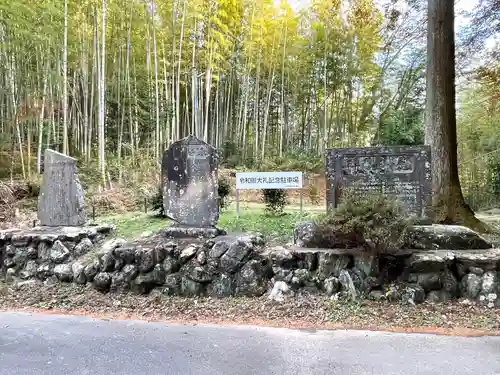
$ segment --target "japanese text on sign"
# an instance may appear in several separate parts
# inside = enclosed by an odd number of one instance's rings
[[[243,172],[239,173],[236,173],[236,190],[249,189],[298,189],[302,188],[302,172]]]

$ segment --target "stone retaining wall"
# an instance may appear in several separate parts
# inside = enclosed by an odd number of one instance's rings
[[[65,281],[69,280],[67,274],[75,260],[84,258],[92,250],[102,244],[106,236],[115,231],[112,226],[104,225],[100,226],[72,227],[36,227],[29,230],[12,229],[0,231],[0,272],[8,282],[17,279],[30,279],[35,277],[39,279],[44,280],[54,275]]]
[[[40,231],[22,232],[18,231],[0,232],[0,245],[2,264],[2,273],[7,281],[17,283],[36,278],[47,283],[68,282],[91,285],[101,292],[132,292],[144,294],[155,289],[168,295],[225,297],[234,296],[261,296],[269,292],[269,297],[278,300],[299,293],[320,293],[333,297],[384,299],[412,304],[425,301],[440,302],[461,297],[477,300],[492,307],[499,305],[500,281],[500,250],[450,251],[441,250],[427,251],[423,250],[379,258],[350,250],[330,250],[276,247],[267,248],[260,234],[225,235],[208,240],[170,239],[158,234],[129,243],[124,240],[115,238],[105,240],[104,236],[113,230],[109,227],[90,227],[77,231],[64,228],[55,233]]]

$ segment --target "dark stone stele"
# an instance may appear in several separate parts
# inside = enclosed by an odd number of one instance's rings
[[[38,205],[38,217],[42,226],[49,226],[53,227],[62,226],[82,226],[86,224],[87,218],[84,208],[84,192],[78,177],[76,159],[50,149],[46,149],[44,157],[44,166],[43,181],[40,191]]]
[[[431,203],[431,152],[429,146],[386,146],[382,147],[348,148],[329,149],[326,153],[325,161],[327,186],[326,191],[327,210],[331,210],[337,207],[342,200],[342,190],[348,188],[361,192],[380,192],[394,197],[399,200],[408,214],[420,217],[427,217],[427,211]]]
[[[162,180],[164,212],[167,217],[175,222],[172,226],[164,229],[163,234],[169,237],[214,237],[224,232],[215,227],[219,218],[219,203],[217,177],[218,165],[218,156],[215,148],[194,136],[189,136],[172,144],[164,154],[162,162]]]

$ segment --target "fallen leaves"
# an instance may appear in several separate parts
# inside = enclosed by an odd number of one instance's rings
[[[187,323],[251,324],[295,328],[338,329],[360,329],[405,332],[422,332],[455,335],[475,336],[480,335],[500,335],[500,310],[456,302],[446,304],[407,306],[385,302],[365,301],[356,302],[334,301],[322,296],[308,295],[296,296],[279,303],[268,300],[266,296],[259,298],[229,298],[223,299],[168,297],[155,292],[147,296],[129,294],[102,294],[89,287],[69,284],[46,286],[39,282],[26,284],[17,288],[0,284],[0,310],[24,310],[48,313],[66,313],[86,315],[103,319],[141,319],[151,321],[165,321]]]

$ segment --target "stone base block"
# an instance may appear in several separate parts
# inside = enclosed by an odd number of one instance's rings
[[[216,227],[195,227],[179,225],[174,225],[167,227],[160,230],[160,234],[168,238],[214,238],[218,236],[225,235],[228,233],[223,230]]]

